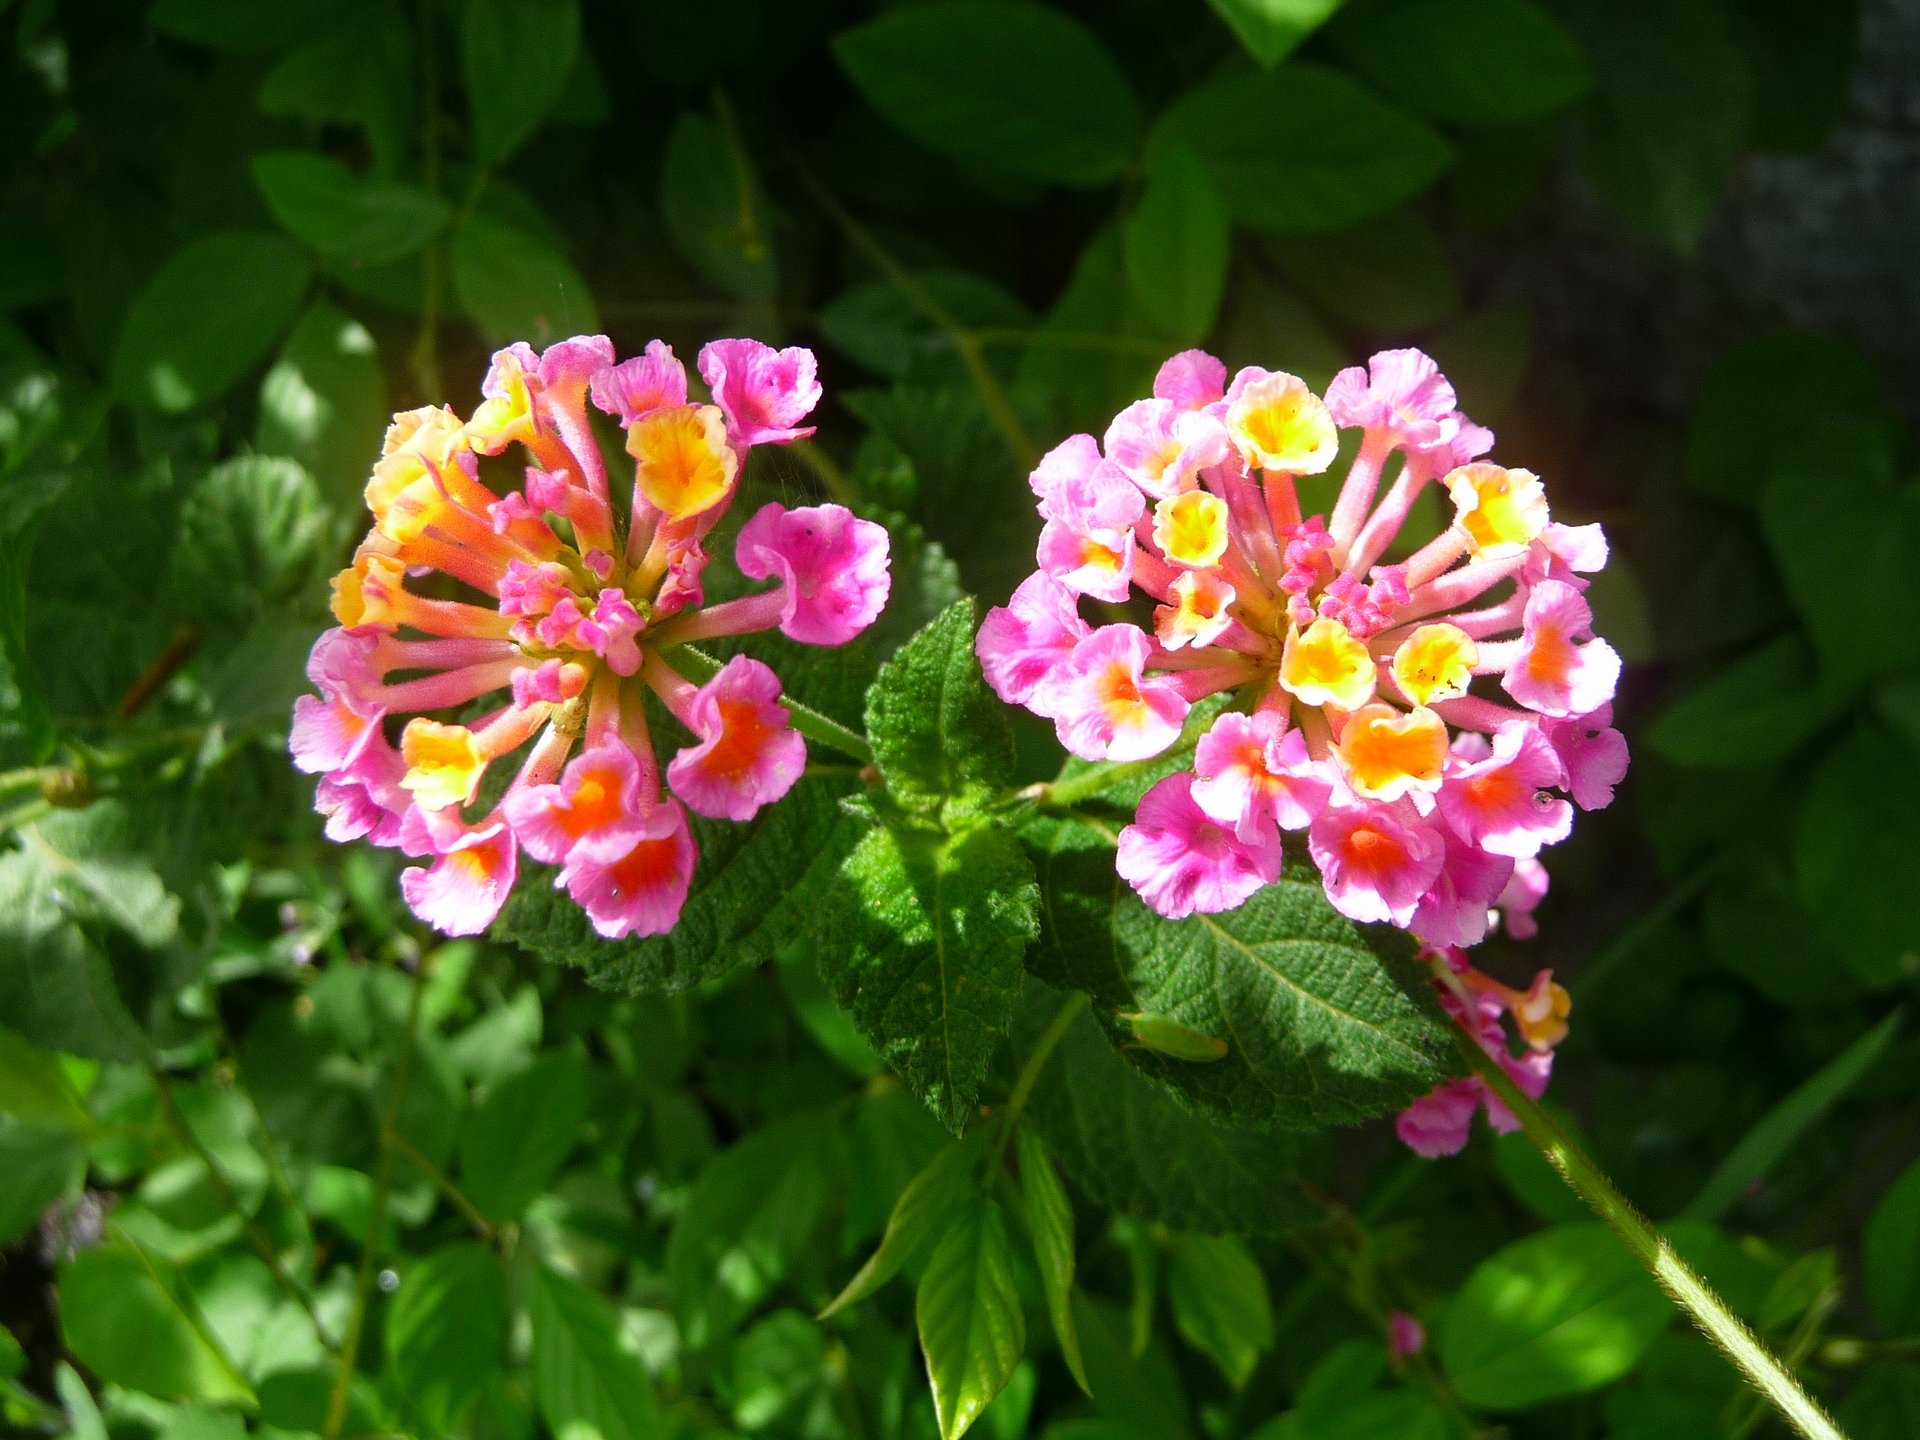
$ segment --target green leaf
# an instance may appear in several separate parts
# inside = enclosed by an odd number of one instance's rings
[[[738,1428],[749,1433],[771,1429],[783,1421],[805,1421],[808,1403],[832,1385],[827,1333],[814,1319],[791,1309],[778,1311],[757,1322],[740,1337],[732,1354],[733,1421]],[[788,1433],[784,1427],[774,1433]]]
[[[1263,66],[1270,69],[1293,51],[1340,8],[1345,0],[1210,0],[1211,5],[1233,31],[1247,51]]]
[[[1837,1418],[1852,1440],[1904,1440],[1920,1431],[1920,1367],[1909,1363],[1883,1362],[1868,1368],[1837,1410]]]
[[[62,1332],[68,1350],[101,1380],[166,1399],[252,1400],[252,1391],[183,1297],[177,1277],[161,1262],[119,1243],[81,1251],[61,1272],[56,1292]]]
[[[1463,299],[1449,254],[1434,229],[1405,208],[1332,236],[1273,237],[1265,246],[1287,278],[1328,315],[1368,332],[1399,332],[1423,328],[1457,316]]]
[[[1497,1410],[1519,1410],[1551,1399],[1596,1389],[1628,1373],[1673,1320],[1673,1307],[1633,1254],[1601,1223],[1560,1225],[1511,1244],[1477,1266],[1445,1312],[1438,1355],[1449,1379],[1469,1404]]]
[[[570,264],[541,240],[496,219],[477,214],[466,219],[454,233],[451,248],[451,277],[455,297],[491,343],[525,340],[541,347],[567,335],[593,332],[599,323],[587,284]]]
[[[1067,1367],[1083,1391],[1089,1390],[1071,1303],[1076,1265],[1074,1217],[1071,1204],[1037,1133],[1024,1126],[1018,1129],[1016,1139],[1022,1195],[1028,1228],[1050,1316]]]
[[[430,1430],[446,1433],[502,1362],[508,1319],[504,1279],[500,1260],[480,1245],[463,1242],[439,1248],[404,1273],[386,1319],[385,1340],[391,1383],[410,1411]]]
[[[1914,856],[1920,853],[1920,779],[1915,778],[1912,755],[1879,731],[1863,726],[1821,758],[1794,829],[1793,864],[1800,897],[1820,928],[1863,982],[1877,987],[1912,973],[1920,960],[1920,911],[1914,906]]]
[[[1877,679],[1909,669],[1920,660],[1920,487],[1893,485],[1894,457],[1886,427],[1867,421],[1832,421],[1811,430],[1777,455],[1761,497],[1762,524],[1791,597],[1819,655],[1823,677],[1843,683]]]
[[[980,823],[954,836],[918,827],[890,810],[885,821],[869,830],[844,864],[823,906],[820,957],[823,976],[839,1004],[949,1130],[959,1133],[971,1118],[994,1046],[1008,1025],[1020,982],[1020,957],[1034,931],[1037,896],[1030,865],[1010,832],[997,822]]]
[[[286,4],[263,7],[250,0],[158,0],[148,15],[148,22],[158,31],[224,52],[247,53],[275,50],[295,40],[330,8],[329,0],[290,0]]]
[[[942,1440],[958,1440],[1011,1377],[1025,1347],[1024,1315],[1013,1273],[1012,1256],[1001,1209],[995,1200],[977,1199],[957,1214],[932,1254],[916,1295],[916,1322],[926,1360]]]
[[[1506,126],[1541,118],[1569,105],[1587,91],[1592,81],[1580,50],[1547,12],[1529,0],[1389,0],[1348,9],[1326,32],[1331,48],[1366,79],[1418,112],[1465,126]]]
[[[336,160],[308,152],[282,151],[255,156],[251,172],[273,216],[286,230],[330,261],[368,265],[383,264],[422,249],[444,229],[452,212],[444,200],[413,185],[361,176]]]
[[[1602,199],[1631,230],[1683,252],[1690,250],[1729,180],[1742,149],[1750,110],[1752,77],[1721,10],[1707,0],[1575,0],[1559,7],[1558,17],[1569,26],[1593,68],[1595,90],[1581,117],[1579,139],[1582,168]]]
[[[264,453],[287,456],[307,469],[338,514],[358,512],[367,474],[380,449],[390,409],[386,380],[373,337],[366,328],[323,299],[310,307],[296,324],[279,356],[262,381],[255,444]]]
[[[1263,1352],[1272,1347],[1275,1339],[1274,1320],[1265,1275],[1240,1237],[1184,1233],[1174,1236],[1167,1255],[1168,1294],[1179,1331],[1189,1344],[1213,1360],[1236,1390],[1244,1388]]]
[[[1774,461],[1799,439],[1837,421],[1880,415],[1880,381],[1874,365],[1857,347],[1830,336],[1796,331],[1775,331],[1731,347],[1721,354],[1698,387],[1689,424],[1683,479],[1693,492],[1746,509],[1757,506]]]
[[[172,254],[133,302],[113,350],[109,382],[116,397],[129,404],[177,414],[222,396],[263,361],[297,315],[310,278],[306,262],[294,248],[276,235],[232,229],[198,237]]]
[[[1717,1221],[1756,1182],[1764,1178],[1782,1157],[1811,1130],[1883,1055],[1900,1027],[1901,1014],[1896,1011],[1854,1042],[1796,1088],[1748,1131],[1725,1158],[1683,1213],[1688,1220]]]
[[[902,129],[930,147],[980,168],[1069,185],[1096,186],[1115,178],[1131,157],[1140,131],[1139,110],[1125,78],[1104,48],[1081,24],[1056,10],[1013,0],[937,0],[933,3],[896,9],[834,37],[834,55],[868,101]]]
[[[611,1303],[579,1283],[542,1265],[534,1267],[528,1292],[532,1340],[531,1368],[535,1397],[548,1430],[560,1440],[649,1440],[662,1432],[658,1406],[646,1367],[623,1333],[620,1314]]]
[[[471,117],[475,158],[482,166],[499,166],[529,138],[563,96],[579,50],[581,23],[578,0],[467,0],[462,9],[462,46],[463,72]]]
[[[1864,1232],[1861,1267],[1867,1294],[1875,1318],[1884,1336],[1894,1338],[1920,1333],[1920,1161],[1906,1169],[1875,1205]]]
[[[1782,635],[1688,691],[1654,724],[1648,736],[1651,747],[1676,764],[1689,768],[1722,770],[1756,768],[1785,758],[1843,710],[1849,695],[1846,687],[1819,681],[1814,655],[1796,634]]]
[[[883,665],[867,698],[866,727],[877,765],[894,800],[911,813],[942,816],[948,823],[983,811],[1009,782],[1013,761],[1012,742],[1002,706],[986,685],[974,650],[975,608],[971,599],[954,603]]]
[[[715,1157],[692,1186],[669,1241],[665,1272],[684,1343],[693,1350],[704,1349],[727,1335],[814,1243],[832,1180],[832,1130],[819,1114],[802,1114],[758,1130]]]
[[[377,1],[366,4],[335,7],[331,25],[318,33],[303,29],[303,42],[282,57],[268,73],[259,90],[259,108],[269,116],[297,118],[316,124],[358,125],[364,129],[375,158],[374,173],[391,176],[401,165],[409,145],[416,89],[412,37],[405,13]]]
[[[1261,1127],[1314,1128],[1357,1121],[1397,1110],[1452,1072],[1446,1023],[1411,958],[1412,946],[1401,932],[1355,925],[1330,908],[1316,876],[1301,871],[1265,888],[1237,910],[1170,923],[1129,894],[1111,912],[1114,943],[1138,1010],[1150,1011],[1229,1044],[1229,1054],[1217,1063],[1196,1064],[1140,1048],[1128,1052],[1134,1063],[1222,1122]]]
[[[92,1120],[57,1055],[11,1030],[0,1026],[0,1113],[32,1125],[84,1130],[91,1128]]]
[[[1861,34],[1862,0],[1839,0],[1816,6],[1801,5],[1795,0],[1748,0],[1728,12],[1753,71],[1755,84],[1750,143],[1758,149],[1817,152],[1845,112]]]
[[[944,1230],[955,1211],[979,1190],[978,1179],[970,1174],[980,1157],[982,1132],[948,1143],[903,1190],[890,1215],[880,1245],[833,1300],[818,1315],[823,1320],[872,1294],[899,1272],[902,1266],[927,1249]]]
[[[1426,189],[1452,163],[1451,147],[1424,123],[1371,94],[1338,72],[1303,62],[1290,62],[1269,73],[1232,75],[1209,82],[1176,101],[1158,120],[1148,146],[1150,161],[1170,146],[1186,146],[1209,169],[1234,221],[1278,234],[1313,234],[1340,231],[1392,209]]]
[[[8,1245],[37,1226],[51,1205],[78,1197],[87,1172],[87,1138],[77,1130],[63,1125],[56,1127],[25,1123],[0,1115],[0,1174],[7,1176],[7,1183],[0,1187],[0,1245]]]
[[[1076,1188],[1101,1208],[1183,1228],[1266,1237],[1325,1218],[1302,1195],[1297,1181],[1307,1158],[1304,1140],[1289,1131],[1265,1135],[1219,1127],[1185,1107],[1163,1086],[1149,1080],[1117,1054],[1090,1014],[1075,1021],[1034,1090],[1027,1112]]]
[[[743,300],[772,300],[778,285],[777,259],[772,245],[770,207],[746,156],[720,126],[704,115],[687,111],[678,118],[669,134],[662,168],[661,201],[669,232],[683,254],[712,285]]]
[[[17,851],[0,855],[0,1023],[51,1049],[92,1058],[143,1061],[150,1055],[148,1042],[121,995],[111,965],[74,920],[55,873],[36,856]]]
[[[587,1107],[587,1077],[584,1063],[573,1049],[550,1052],[525,1070],[497,1084],[468,1119],[460,1136],[459,1156],[468,1198],[488,1217],[501,1223],[519,1218],[533,1199],[548,1186],[577,1142]]]
[[[1226,204],[1208,171],[1185,147],[1169,144],[1156,149],[1142,196],[1124,231],[1127,279],[1142,314],[1169,339],[1197,343],[1211,331],[1225,290],[1230,253],[1231,229]]]
[[[691,820],[701,859],[678,923],[665,936],[609,941],[595,934],[580,908],[549,885],[523,884],[516,888],[494,932],[552,962],[581,966],[597,986],[626,993],[675,992],[773,958],[782,945],[814,924],[822,892],[862,831],[861,823],[839,809],[838,798],[848,787],[831,779],[810,778],[746,823]]]
[[[967,330],[1027,331],[1034,319],[1021,300],[999,284],[964,271],[926,270],[911,272],[906,283],[887,278],[864,281],[840,294],[819,313],[819,328],[829,342],[876,373],[895,379],[921,379],[931,382],[965,377],[955,335],[928,316],[923,302],[908,291],[907,284]],[[1010,347],[983,344],[990,357]]]
[[[236,457],[213,468],[196,485],[181,508],[180,532],[169,577],[169,590],[184,608],[209,619],[243,621],[295,591],[326,532],[327,514],[311,476],[294,460],[253,455]]]

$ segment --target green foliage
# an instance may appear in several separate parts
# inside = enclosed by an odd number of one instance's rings
[[[476,1108],[461,1133],[459,1152],[466,1192],[480,1210],[495,1221],[514,1221],[549,1184],[575,1144],[587,1106],[587,1079],[584,1065],[573,1051],[557,1051],[498,1084]]]
[[[1528,0],[1389,0],[1349,8],[1328,31],[1331,44],[1360,74],[1418,112],[1466,126],[1501,126],[1531,121],[1565,107],[1586,92],[1590,78],[1581,52],[1547,11]]]
[[[987,687],[974,652],[975,609],[971,601],[960,601],[946,610],[881,668],[868,698],[866,727],[882,777],[893,800],[907,812],[935,817],[950,828],[979,814],[1003,789],[1012,772],[1013,750],[1003,707]]]
[[[1449,1306],[1438,1353],[1450,1380],[1468,1402],[1500,1410],[1516,1409],[1599,1387],[1626,1374],[1673,1320],[1672,1308],[1634,1256],[1598,1223],[1561,1225],[1509,1245],[1478,1266]]]
[[[522,339],[543,346],[565,336],[594,330],[598,317],[586,284],[573,266],[542,239],[496,219],[478,214],[464,221],[454,233],[450,248],[451,284],[462,307],[491,341]]]
[[[835,56],[871,104],[921,142],[985,169],[1071,185],[1096,186],[1117,176],[1138,141],[1138,107],[1123,75],[1092,34],[1056,10],[1019,0],[942,0],[938,3],[900,9],[841,34],[834,43]]]
[[[1238,37],[1249,53],[1264,66],[1270,68],[1285,58],[1341,7],[1343,0],[1210,0],[1214,8]]]
[[[1251,1252],[1239,1237],[1188,1233],[1175,1236],[1167,1254],[1167,1288],[1176,1323],[1183,1338],[1214,1361],[1236,1390],[1245,1386],[1262,1354],[1274,1344],[1274,1321],[1265,1277]]]
[[[250,1400],[250,1389],[183,1294],[179,1276],[163,1263],[131,1246],[111,1245],[82,1252],[66,1267],[60,1278],[61,1324],[66,1347],[98,1376],[142,1393],[168,1399]]]
[[[485,165],[499,165],[524,143],[563,97],[580,43],[581,18],[578,0],[471,0],[462,9],[461,46],[463,74],[471,115],[476,160]]]
[[[1880,1327],[1889,1336],[1910,1335],[1920,1330],[1920,1163],[1907,1168],[1877,1203],[1865,1229],[1862,1258],[1867,1294]]]
[[[1124,239],[1127,280],[1135,301],[1147,321],[1172,340],[1195,343],[1212,331],[1224,291],[1230,257],[1231,231],[1225,203],[1207,169],[1194,156],[1175,144],[1158,149],[1139,206],[1127,222]]]
[[[403,1276],[386,1321],[385,1340],[389,1371],[407,1410],[429,1429],[444,1431],[450,1427],[497,1367],[506,1336],[507,1312],[505,1285],[497,1259],[479,1245],[468,1243],[440,1248]]]
[[[1074,1218],[1071,1204],[1039,1137],[1024,1127],[1016,1135],[1024,1213],[1050,1317],[1066,1364],[1083,1391],[1088,1388],[1072,1307],[1072,1299],[1076,1260]]]
[[[712,284],[745,300],[767,300],[777,287],[777,260],[768,234],[767,205],[745,157],[718,124],[696,113],[685,113],[676,122],[667,141],[662,178],[662,206],[666,221],[681,251]]]
[[[263,154],[252,161],[252,173],[274,218],[290,233],[329,261],[376,265],[414,253],[430,242],[446,225],[451,209],[434,194],[405,184],[364,178],[337,161],[296,151]]]
[[[146,285],[130,309],[113,352],[110,374],[115,397],[130,405],[176,414],[204,404],[228,392],[266,358],[297,315],[310,279],[305,262],[287,243],[267,233],[233,230],[201,237],[175,252]]]
[[[1305,62],[1291,62],[1267,74],[1229,76],[1193,91],[1174,104],[1156,124],[1149,145],[1150,156],[1181,146],[1195,154],[1213,177],[1235,222],[1278,234],[1319,234],[1341,230],[1387,211],[1428,187],[1453,159],[1450,148],[1433,130],[1335,71]]]
[[[942,1440],[959,1440],[1011,1376],[1025,1346],[1024,1314],[1013,1274],[1012,1253],[1002,1209],[991,1199],[977,1198],[958,1209],[932,1253],[916,1294],[915,1317],[928,1368]]]
[[[619,1313],[599,1293],[542,1266],[533,1271],[530,1300],[533,1384],[540,1412],[553,1434],[579,1440],[637,1440],[658,1433],[658,1407],[644,1362],[622,1335]]]

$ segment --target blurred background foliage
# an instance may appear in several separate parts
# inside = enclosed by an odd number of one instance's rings
[[[388,856],[327,847],[283,751],[285,719],[389,411],[472,395],[492,344],[605,329],[623,351],[739,333],[818,349],[829,396],[816,443],[749,476],[768,496],[833,494],[895,524],[902,614],[871,647],[884,653],[961,590],[997,604],[1031,562],[1030,461],[1141,393],[1159,360],[1188,344],[1324,380],[1385,343],[1428,347],[1509,462],[1546,475],[1561,519],[1605,521],[1616,552],[1593,600],[1630,667],[1621,709],[1637,763],[1618,803],[1557,852],[1539,940],[1489,946],[1492,969],[1552,965],[1576,997],[1553,1097],[1609,1169],[1867,1440],[1920,1434],[1920,1035],[1904,1011],[1920,959],[1920,490],[1913,481],[1920,11],[1908,0],[1134,0],[866,5],[836,0],[10,0],[0,130],[0,1408],[20,1432],[193,1440],[255,1432],[861,1439],[938,1434],[906,1286],[820,1318],[945,1136],[833,1007],[803,944],[670,993],[613,994],[503,943],[436,944],[399,907]],[[1771,1422],[1518,1139],[1479,1139],[1459,1162],[1416,1162],[1378,1125],[1307,1143],[1211,1128],[1174,1109],[1079,1021],[1030,1095],[1020,1136],[1028,1256],[981,1210],[957,1230],[1015,1343],[980,1425],[996,1440],[1290,1440],[1481,1433],[1642,1440],[1765,1433]],[[1046,1149],[1060,1165],[1079,1294],[1056,1325]],[[1382,1327],[1391,1310],[1418,1313],[1435,1341],[1409,1365],[1389,1364]],[[1041,995],[1007,1048],[996,1104],[1054,1003]],[[1050,736],[1019,730],[1023,774],[1047,774]],[[950,1248],[905,1258],[925,1294]],[[972,1354],[929,1334],[935,1369]]]

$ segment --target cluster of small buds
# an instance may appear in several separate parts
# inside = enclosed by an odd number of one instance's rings
[[[1450,947],[1428,955],[1435,963],[1440,1004],[1502,1067],[1524,1095],[1537,1100],[1549,1085],[1554,1047],[1567,1035],[1571,998],[1546,969],[1538,972],[1526,991],[1512,989],[1473,968],[1460,948]],[[1445,1082],[1414,1102],[1396,1118],[1397,1134],[1408,1147],[1427,1159],[1456,1154],[1467,1144],[1474,1115],[1484,1106],[1490,1125],[1504,1134],[1519,1128],[1519,1120],[1479,1077],[1471,1076]],[[1510,1051],[1502,1017],[1510,1017],[1524,1049],[1517,1056]]]
[[[1511,934],[1527,935],[1547,880],[1537,854],[1569,833],[1574,809],[1606,806],[1628,763],[1625,742],[1609,723],[1620,658],[1592,633],[1585,578],[1607,562],[1600,527],[1554,524],[1538,477],[1482,460],[1494,437],[1458,412],[1454,390],[1424,353],[1397,349],[1337,375],[1323,399],[1295,376],[1247,367],[1231,378],[1214,356],[1186,351],[1161,367],[1150,397],[1122,410],[1103,439],[1077,434],[1044,456],[1030,478],[1042,520],[1037,569],[982,625],[977,652],[998,695],[1053,721],[1064,748],[1086,760],[1146,760],[1174,746],[1197,700],[1227,691],[1237,698],[1198,740],[1192,768],[1159,781],[1119,837],[1117,868],[1153,909],[1170,918],[1233,909],[1282,872],[1282,832],[1301,832],[1333,906],[1354,920],[1403,926],[1432,946],[1474,945],[1501,911]],[[1427,485],[1440,484],[1453,505],[1452,523],[1398,564],[1383,563]],[[1302,516],[1297,480],[1332,466],[1344,427],[1361,433],[1330,516]],[[1086,621],[1079,600],[1123,603],[1137,590],[1153,603],[1152,626]]]
[[[402,889],[415,914],[447,935],[477,934],[495,918],[517,878],[519,851],[558,868],[557,880],[604,937],[665,933],[680,917],[698,856],[686,813],[743,821],[793,787],[807,762],[778,678],[764,662],[736,655],[701,685],[675,669],[676,647],[776,628],[802,644],[842,645],[875,621],[890,586],[886,530],[836,505],[760,508],[740,530],[734,555],[742,575],[775,587],[717,604],[704,602],[705,543],[733,501],[750,447],[799,440],[820,393],[812,353],[737,338],[707,344],[698,360],[712,403],[694,398],[683,366],[661,341],[621,363],[605,336],[568,338],[539,353],[520,343],[496,353],[471,418],[437,406],[396,415],[365,493],[374,526],[332,588],[336,627],[315,642],[307,673],[320,694],[297,702],[289,746],[299,768],[320,775],[316,801],[332,840],[364,839],[432,862],[403,872]],[[616,418],[635,466],[630,499],[614,494],[587,405]],[[527,456],[523,489],[497,493],[480,479],[480,462],[518,444]],[[646,713],[648,691],[692,738],[661,767]],[[525,745],[526,755],[498,799],[473,816],[487,769]]]

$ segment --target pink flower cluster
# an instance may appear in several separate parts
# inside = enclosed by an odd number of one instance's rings
[[[1354,920],[1401,925],[1435,947],[1478,943],[1497,909],[1522,936],[1547,885],[1538,852],[1568,835],[1574,809],[1606,806],[1627,765],[1626,745],[1609,720],[1621,660],[1593,631],[1585,578],[1607,562],[1600,528],[1553,523],[1538,477],[1482,460],[1494,437],[1458,412],[1454,390],[1424,353],[1397,349],[1337,375],[1323,399],[1294,376],[1248,367],[1230,378],[1215,357],[1191,350],[1166,362],[1149,397],[1117,414],[1103,440],[1076,434],[1046,455],[1030,477],[1042,522],[1035,573],[985,619],[976,644],[988,680],[1002,698],[1053,721],[1064,748],[1086,760],[1139,761],[1171,749],[1199,699],[1230,691],[1236,700],[1199,738],[1192,767],[1156,783],[1118,839],[1117,868],[1151,906],[1169,919],[1234,908],[1281,874],[1283,832],[1301,833],[1333,906]],[[1297,479],[1333,466],[1343,430],[1358,430],[1357,447],[1329,515],[1302,515]],[[1384,560],[1428,485],[1444,489],[1452,522],[1396,564]],[[1152,604],[1151,626],[1082,616],[1082,598],[1118,605],[1138,593]]]
[[[1450,947],[1435,954],[1441,1005],[1500,1065],[1522,1093],[1537,1100],[1548,1087],[1555,1045],[1567,1034],[1570,997],[1547,970],[1538,971],[1527,991],[1516,991],[1473,969],[1460,949]],[[1467,1144],[1474,1115],[1484,1106],[1490,1125],[1504,1134],[1519,1128],[1518,1117],[1475,1075],[1445,1082],[1414,1102],[1397,1117],[1396,1128],[1401,1141],[1427,1159],[1456,1154]],[[1510,1016],[1525,1047],[1519,1055],[1509,1052],[1502,1016]]]
[[[793,787],[807,760],[776,674],[762,661],[736,655],[700,684],[680,673],[675,652],[692,643],[776,628],[803,644],[842,645],[874,622],[890,589],[886,530],[838,506],[764,506],[741,527],[734,552],[741,574],[774,587],[721,603],[705,603],[706,543],[733,500],[749,448],[799,439],[820,393],[811,352],[734,338],[705,345],[698,360],[712,403],[694,397],[684,367],[661,341],[621,363],[605,336],[568,338],[539,353],[520,343],[496,353],[471,418],[435,406],[396,415],[365,492],[374,526],[333,586],[336,627],[315,642],[307,672],[319,694],[297,701],[289,745],[297,767],[320,776],[316,801],[334,841],[362,838],[432,861],[402,873],[402,892],[417,915],[447,935],[477,934],[495,918],[517,878],[519,852],[558,867],[557,880],[604,937],[667,932],[680,917],[698,856],[686,813],[744,821]],[[617,496],[589,417],[589,403],[619,421],[634,478]],[[499,493],[481,479],[481,462],[517,444],[526,456],[523,488]],[[646,712],[648,692],[690,737],[661,767]],[[517,771],[491,803],[477,804],[490,766],[526,746]]]

